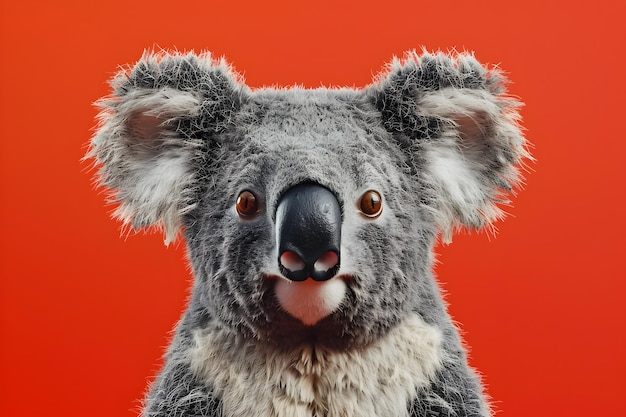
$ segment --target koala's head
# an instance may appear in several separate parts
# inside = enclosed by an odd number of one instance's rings
[[[133,68],[120,73],[113,81],[113,95],[101,101],[100,123],[89,154],[100,166],[99,183],[111,189],[118,218],[136,229],[161,226],[169,243],[182,228],[196,280],[188,316],[199,326],[210,319],[222,327],[278,344],[292,345],[309,339],[331,346],[361,345],[379,337],[411,311],[427,308],[438,295],[430,293],[432,246],[439,233],[446,242],[457,227],[480,228],[502,215],[496,204],[520,181],[516,164],[528,155],[517,122],[517,102],[504,96],[504,79],[498,71],[485,69],[471,55],[413,54],[392,63],[389,69],[365,89],[249,89],[223,61],[216,61],[207,55],[145,55]]]

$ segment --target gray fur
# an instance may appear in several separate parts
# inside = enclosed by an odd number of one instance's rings
[[[195,280],[192,297],[166,356],[166,363],[147,397],[144,416],[241,416],[232,400],[222,401],[236,388],[206,369],[222,369],[235,382],[240,369],[258,377],[252,395],[242,397],[241,410],[254,408],[244,401],[278,392],[272,378],[263,379],[262,358],[273,357],[282,382],[298,369],[294,356],[303,351],[321,352],[349,370],[363,372],[363,363],[374,363],[376,345],[411,353],[405,360],[426,364],[427,384],[408,379],[406,411],[396,416],[490,416],[477,376],[467,365],[464,350],[432,276],[433,246],[440,232],[447,241],[456,227],[483,227],[502,215],[496,205],[520,180],[516,165],[529,156],[518,125],[517,102],[504,95],[504,78],[498,71],[485,69],[471,55],[411,54],[403,61],[397,60],[366,89],[248,89],[227,65],[206,55],[146,55],[130,70],[121,72],[113,81],[114,95],[101,101],[100,125],[89,154],[100,165],[99,182],[112,190],[112,199],[120,204],[116,215],[133,228],[161,226],[170,242],[182,227]],[[334,192],[341,203],[343,218],[340,277],[348,284],[341,306],[313,326],[305,326],[282,309],[273,293],[273,283],[278,277],[274,211],[282,193],[301,182],[316,182]],[[347,395],[335,395],[323,378],[315,380],[318,405],[301,415],[321,417],[373,417],[378,412],[359,407],[352,416]],[[423,342],[396,335],[414,317],[429,331],[441,335],[436,357],[426,360],[409,348]],[[263,212],[252,220],[241,220],[233,209],[239,192],[253,190],[262,201]],[[356,204],[360,195],[373,188],[383,196],[384,212],[375,220],[360,217]],[[364,388],[359,402],[391,401],[401,397],[399,387],[369,391]],[[289,415],[287,405],[263,417]],[[232,348],[263,354],[227,355]],[[386,376],[378,375],[378,384],[393,386]],[[403,366],[397,356],[388,366]],[[198,354],[211,345],[213,355]]]

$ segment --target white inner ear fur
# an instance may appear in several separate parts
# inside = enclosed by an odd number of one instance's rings
[[[166,245],[174,240],[181,225],[180,215],[191,208],[189,201],[185,201],[185,191],[193,181],[193,173],[188,162],[193,145],[187,140],[176,135],[171,129],[172,122],[181,117],[193,117],[199,115],[200,99],[192,93],[168,88],[158,90],[142,89],[132,91],[118,99],[107,99],[100,104],[106,109],[101,115],[101,130],[93,140],[93,147],[100,152],[109,152],[116,155],[112,161],[108,161],[109,171],[104,173],[104,177],[110,177],[117,191],[116,200],[122,202],[114,214],[126,224],[130,224],[134,228],[157,225],[163,228]]]
[[[193,93],[165,87],[158,90],[148,89],[140,89],[134,90],[124,95],[116,107],[116,113],[126,118],[139,112],[165,120],[172,118],[183,116],[197,116],[200,104],[200,99]]]
[[[114,214],[125,223],[130,223],[136,228],[156,224],[160,221],[164,230],[166,245],[174,240],[181,226],[179,200],[190,180],[191,175],[185,157],[175,153],[167,156],[163,155],[154,160],[137,162],[136,172],[134,176],[135,184],[127,198],[132,201],[132,204],[121,204]]]
[[[435,194],[441,198],[437,214],[437,220],[442,232],[443,242],[450,242],[453,232],[462,224],[479,227],[502,216],[501,210],[490,201],[492,185],[482,183],[480,171],[484,169],[485,161],[481,159],[480,150],[483,141],[488,140],[488,132],[495,128],[496,121],[501,118],[502,109],[495,97],[487,91],[449,88],[426,94],[420,101],[420,111],[423,115],[434,116],[449,120],[453,127],[444,131],[441,136],[431,141],[424,141],[427,180],[436,186]]]
[[[419,101],[420,112],[425,115],[442,117],[453,121],[456,125],[459,137],[467,146],[471,146],[471,141],[480,140],[484,137],[485,133],[495,121],[502,117],[502,109],[496,98],[490,92],[482,90],[447,88],[426,94]]]

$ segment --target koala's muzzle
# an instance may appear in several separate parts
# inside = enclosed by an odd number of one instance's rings
[[[279,257],[278,262],[281,273],[287,278],[293,281],[303,281],[310,277],[317,281],[324,281],[333,277],[339,269],[340,263],[340,249],[342,217],[340,204],[334,194],[326,188],[317,184],[306,183],[295,186],[287,191],[280,200],[276,212],[276,228],[278,241]]]

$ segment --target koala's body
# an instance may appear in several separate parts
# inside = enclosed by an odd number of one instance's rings
[[[193,293],[166,355],[164,367],[148,392],[143,416],[328,417],[490,416],[478,377],[469,366],[457,331],[448,315],[432,273],[433,247],[440,235],[447,241],[457,227],[481,228],[500,216],[496,203],[520,181],[517,166],[528,154],[517,121],[519,103],[504,95],[504,77],[496,70],[487,70],[470,55],[410,54],[403,61],[397,60],[371,85],[362,89],[249,89],[227,65],[206,55],[147,54],[133,67],[113,79],[114,95],[101,101],[101,121],[89,154],[100,166],[99,183],[112,190],[119,218],[136,229],[160,225],[169,243],[182,230],[194,276]]]

